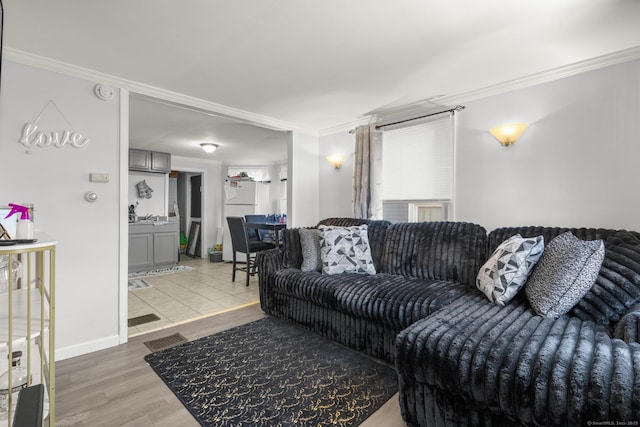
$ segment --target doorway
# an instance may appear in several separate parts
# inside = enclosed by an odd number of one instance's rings
[[[169,214],[179,216],[179,227],[181,238],[181,245],[180,254],[182,257],[185,253],[183,246],[190,233],[192,223],[197,221],[200,225],[200,229],[195,250],[194,257],[203,257],[202,244],[203,214],[204,194],[202,190],[202,186],[203,172],[197,172],[177,170],[173,170],[170,175],[169,182]]]
[[[194,258],[180,253],[180,264],[192,266],[195,271],[148,278],[153,287],[132,292],[126,292],[126,267],[121,269],[122,280],[120,298],[120,342],[126,342],[126,336],[166,326],[168,321],[175,324],[258,300],[256,283],[252,282],[248,288],[231,281],[231,270],[228,264],[208,261],[208,248],[222,240],[222,212],[224,176],[221,165],[238,163],[273,164],[287,162],[289,135],[288,131],[265,128],[227,117],[221,117],[201,108],[163,99],[163,94],[152,96],[123,91],[123,128],[121,143],[122,154],[131,148],[170,153],[175,171],[169,185],[171,196],[166,199],[170,217],[175,210],[179,216],[179,230],[188,238],[191,222],[197,220],[201,222],[199,239],[201,243]],[[148,314],[152,308],[162,320],[148,323],[127,331],[127,308],[132,316]],[[208,140],[213,135],[224,141],[223,148],[213,157],[204,154],[197,141]],[[191,176],[200,176],[200,197],[191,194]],[[154,306],[139,301],[145,292],[153,298]],[[125,237],[121,249],[124,259],[122,265],[126,266],[127,242]],[[126,236],[126,220],[121,229],[121,235]],[[132,312],[132,304],[140,309],[139,315]],[[126,169],[126,160],[123,156],[121,163]],[[185,293],[176,299],[179,291]],[[126,213],[126,200],[122,210]],[[122,182],[128,182],[123,174]],[[198,181],[195,177],[194,188]]]

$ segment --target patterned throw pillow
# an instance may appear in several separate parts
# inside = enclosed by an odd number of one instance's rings
[[[309,229],[301,228],[297,231],[299,232],[301,248],[302,249],[303,261],[301,267],[301,271],[321,271],[322,267],[322,261],[320,253],[320,246],[319,233],[317,229]]]
[[[368,225],[345,227],[328,226],[320,225],[319,227],[320,249],[322,261],[322,272],[328,274],[338,274],[347,272],[351,273],[368,274],[377,274],[373,262],[368,237]]]
[[[512,299],[525,284],[529,275],[540,258],[544,249],[544,240],[543,235],[531,238],[524,238],[517,234],[504,241],[498,246],[489,259],[481,268],[476,279],[476,285],[491,301],[503,306]]]
[[[556,237],[549,242],[538,264],[532,273],[525,287],[527,297],[533,309],[541,316],[554,318],[566,313],[584,297],[596,281],[604,258],[605,252],[604,244],[602,240],[585,241],[578,238],[568,231]]]

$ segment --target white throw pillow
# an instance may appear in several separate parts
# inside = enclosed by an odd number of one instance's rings
[[[368,238],[368,225],[364,225],[348,227],[327,226],[321,225],[318,227],[320,240],[320,250],[322,261],[322,271],[326,274],[354,273],[363,274],[376,274]]]
[[[498,246],[489,259],[480,269],[476,279],[476,285],[491,301],[503,306],[512,299],[525,284],[529,275],[543,253],[544,247],[544,236],[539,236],[531,238],[524,238],[517,234],[504,241]]]

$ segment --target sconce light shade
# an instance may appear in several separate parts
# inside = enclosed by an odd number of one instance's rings
[[[516,142],[516,141],[523,133],[528,127],[528,124],[522,123],[518,123],[516,124],[510,124],[498,126],[490,129],[490,133],[504,146],[508,146]]]
[[[219,145],[211,143],[201,143],[200,145],[205,152],[207,153],[211,153],[215,152]]]
[[[344,160],[345,156],[340,154],[334,154],[336,155],[331,155],[326,157],[327,161],[336,169],[340,168]]]

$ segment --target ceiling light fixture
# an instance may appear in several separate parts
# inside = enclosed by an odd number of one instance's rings
[[[508,124],[495,127],[490,129],[490,133],[504,146],[508,146],[516,142],[516,141],[523,133],[528,127],[528,124],[522,123],[518,123],[516,124]]]
[[[205,152],[208,153],[212,153],[216,151],[216,150],[219,146],[218,144],[208,143],[201,143],[200,145]]]

